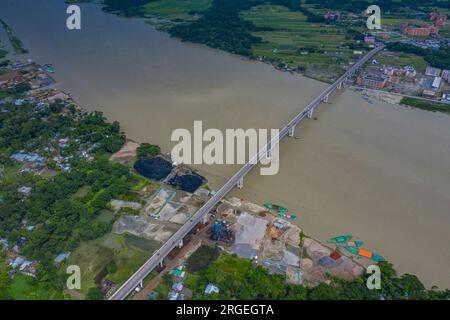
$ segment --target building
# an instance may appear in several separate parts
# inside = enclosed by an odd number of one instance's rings
[[[364,38],[364,42],[367,44],[374,44],[375,42],[375,37],[371,36],[365,36]]]
[[[441,74],[443,80],[446,81],[450,81],[450,70],[443,70],[442,72],[442,76]]]
[[[417,75],[417,73],[414,67],[410,66],[406,66],[404,67],[405,75],[406,77],[413,78]]]
[[[386,86],[388,78],[386,76],[370,75],[365,75],[362,77],[358,77],[357,82],[358,86],[363,86],[375,89],[382,89]]]
[[[338,12],[333,12],[328,10],[324,15],[324,18],[327,20],[331,20],[340,21],[341,19],[341,14]]]
[[[440,77],[435,77],[432,84],[432,88],[437,89],[439,89],[441,85],[442,81],[442,78]]]
[[[450,93],[445,93],[447,94],[443,94],[442,99],[446,101],[449,101],[450,103]]]
[[[437,68],[429,67],[427,67],[425,73],[426,77],[427,76],[439,77],[441,74],[441,69]]]
[[[442,14],[438,12],[434,12],[429,15],[429,19],[435,23],[433,24],[437,27],[441,27],[444,26],[447,20],[447,16],[446,14]]]
[[[54,260],[55,264],[59,264],[63,261],[70,256],[70,252],[63,252],[59,254]]]
[[[36,154],[16,153],[18,154],[13,154],[11,157],[11,159],[19,162],[41,162],[45,159],[44,158]]]
[[[174,282],[172,285],[172,290],[178,292],[182,291],[184,286],[182,282]]]
[[[406,23],[402,23],[400,26],[400,31],[405,34],[412,36],[423,37],[427,37],[431,35],[437,35],[439,30],[437,27],[430,25],[426,24],[422,26],[413,26]]]
[[[427,89],[423,90],[422,95],[425,97],[435,98],[436,96],[436,92],[431,90],[425,90]]]
[[[19,188],[18,189],[17,191],[22,194],[26,196],[29,196],[31,194],[32,188],[30,187],[23,186]]]
[[[213,284],[211,283],[209,283],[205,289],[204,293],[209,295],[210,294],[215,293],[219,293],[219,288]]]

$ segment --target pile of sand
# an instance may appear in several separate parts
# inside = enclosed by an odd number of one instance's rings
[[[111,156],[111,160],[116,161],[122,162],[126,162],[136,157],[136,150],[138,146],[139,148],[139,144],[131,141],[127,141],[119,151],[115,153]]]

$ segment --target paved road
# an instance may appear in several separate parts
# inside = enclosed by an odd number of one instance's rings
[[[305,107],[303,111],[296,116],[284,127],[280,131],[278,136],[272,137],[271,141],[256,154],[218,190],[216,194],[211,197],[203,207],[202,207],[153,254],[114,294],[108,299],[113,300],[124,300],[156,266],[172,251],[193,228],[198,223],[214,208],[216,204],[224,198],[238,183],[242,179],[247,175],[258,162],[258,159],[263,159],[267,155],[267,150],[276,146],[280,140],[287,136],[290,130],[300,123],[306,117],[323,101],[328,99],[329,95],[344,83],[346,79],[377,53],[385,47],[381,45],[375,48],[350,68],[334,83],[327,88],[318,96]]]

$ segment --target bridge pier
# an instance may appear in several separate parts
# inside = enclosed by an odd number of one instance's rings
[[[142,279],[139,283],[139,287],[142,288],[143,288],[143,281]]]
[[[343,81],[339,83],[338,88],[338,89],[342,89],[343,87],[343,83],[346,79],[343,80]]]
[[[237,187],[240,189],[242,189],[244,185],[244,181],[243,177],[239,179],[237,183]]]
[[[178,245],[179,248],[182,248],[183,246],[183,240],[180,240],[180,241]]]
[[[290,128],[289,131],[288,135],[289,137],[293,137],[294,136],[295,126],[294,126]]]
[[[329,95],[330,94],[326,95],[323,101],[326,103],[328,103],[329,99]]]
[[[202,224],[207,224],[208,222],[208,215],[205,215],[202,219]]]
[[[313,117],[313,111],[315,110],[311,109],[308,111],[307,118],[312,119]]]

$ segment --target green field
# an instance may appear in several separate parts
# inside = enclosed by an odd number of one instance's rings
[[[29,276],[17,273],[11,283],[8,293],[12,299],[17,300],[45,300],[60,299],[64,299],[63,294],[41,283],[37,280]]]
[[[119,284],[123,282],[137,270],[160,245],[158,242],[149,240],[131,235],[125,234],[120,235],[111,233],[95,240],[82,243],[71,255],[65,265],[60,269],[62,273],[65,269],[66,265],[76,265],[80,266],[82,278],[81,283],[82,286],[81,291],[86,294],[89,288],[97,286],[98,282],[105,276],[109,279]],[[106,266],[112,262],[116,263],[117,269],[114,273],[107,274]]]
[[[382,55],[378,55],[376,58],[380,65],[393,65],[401,67],[409,66],[413,66],[417,71],[423,73],[428,65],[428,64],[422,57],[412,54],[404,53],[400,53],[398,57],[385,57]]]
[[[264,39],[262,43],[253,48],[253,54],[267,60],[280,62],[288,64],[293,69],[302,66],[314,65],[317,68],[327,68],[327,72],[339,71],[336,68],[329,70],[330,65],[347,64],[352,58],[353,50],[340,48],[343,44],[351,41],[342,27],[330,24],[311,23],[306,21],[306,17],[301,12],[294,12],[283,6],[273,5],[262,5],[256,6],[247,11],[241,12],[241,17],[246,20],[253,22],[258,28],[270,28],[273,30],[265,31],[258,31],[253,34]],[[331,61],[334,56],[337,60],[335,62]]]
[[[176,21],[177,20],[193,20],[195,16],[189,13],[195,11],[199,12],[207,9],[212,1],[213,0],[157,0],[149,3],[144,6],[144,12],[158,17]]]

